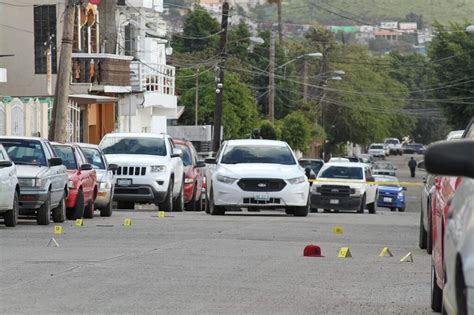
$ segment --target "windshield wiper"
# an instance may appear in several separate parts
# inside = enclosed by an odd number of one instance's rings
[[[15,162],[15,161],[13,162],[17,165],[27,165],[36,166],[40,166],[40,165],[32,163],[22,162]]]

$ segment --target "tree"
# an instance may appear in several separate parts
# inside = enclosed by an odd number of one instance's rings
[[[297,150],[304,152],[308,149],[309,142],[311,141],[311,127],[310,123],[306,120],[305,116],[300,112],[295,111],[283,118],[280,123],[281,133],[281,139],[289,144],[292,149]]]
[[[175,49],[179,52],[188,52],[203,51],[207,49],[217,49],[219,37],[220,26],[219,22],[215,19],[203,8],[197,5],[194,10],[188,15],[185,21],[182,34],[176,34],[173,39]]]
[[[260,135],[263,139],[276,140],[280,139],[281,135],[281,133],[277,126],[270,121],[266,120],[263,120],[260,124],[259,131],[260,129]]]
[[[460,129],[464,129],[471,118],[474,117],[473,93],[472,86],[472,70],[474,67],[474,36],[470,35],[465,32],[466,25],[461,25],[456,23],[452,23],[447,26],[436,23],[435,28],[436,35],[431,43],[428,55],[431,60],[437,60],[431,63],[436,77],[438,81],[438,85],[434,90],[434,95],[439,99],[439,103],[446,114],[449,123],[455,128]]]
[[[266,0],[271,4],[276,4],[277,6],[278,27],[279,41],[280,44],[283,44],[283,33],[282,26],[283,28],[282,21],[282,0]]]
[[[226,74],[225,88],[223,107],[223,119],[224,135],[225,139],[247,138],[250,133],[258,126],[259,117],[255,101],[248,87],[242,82],[237,74],[228,71]],[[215,104],[215,84],[213,72],[202,70],[200,77],[199,110],[199,124],[213,124],[213,119]],[[179,122],[188,125],[194,124],[195,89],[194,82],[194,70],[180,70],[178,75],[187,78],[177,81],[177,92],[179,96],[179,105],[185,106],[185,111]]]

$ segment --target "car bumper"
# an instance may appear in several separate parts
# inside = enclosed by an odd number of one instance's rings
[[[192,201],[194,192],[194,183],[187,183],[189,184],[184,184],[184,197],[185,203],[188,203]]]
[[[113,196],[113,201],[129,201],[139,203],[160,203],[164,201],[167,195],[170,177],[170,174],[162,173],[157,173],[156,177],[142,176],[144,177],[136,176],[118,176],[115,180],[115,186]],[[119,179],[132,179],[132,184],[128,186],[122,186],[118,185]]]
[[[31,210],[40,208],[44,203],[47,199],[49,191],[47,189],[41,190],[43,189],[20,188],[19,204],[20,208],[20,214],[22,214],[22,210]]]
[[[287,184],[281,191],[273,192],[254,192],[242,190],[236,183],[230,184],[221,183],[217,181],[213,183],[213,190],[214,204],[220,206],[251,207],[270,207],[301,206],[305,206],[308,204],[309,186],[308,182],[297,184]]]
[[[345,197],[337,196],[327,196],[312,194],[311,199],[311,207],[314,208],[326,209],[343,210],[359,210],[361,205],[362,199],[360,196],[349,196]]]
[[[379,207],[388,208],[405,208],[405,202],[404,200],[400,200],[393,197],[384,197],[380,196],[377,202],[377,206]],[[393,200],[391,201],[384,201],[383,197],[384,198],[390,198]]]
[[[69,189],[68,197],[66,201],[66,207],[68,208],[72,208],[76,206],[77,198],[78,194],[78,190],[76,189]]]

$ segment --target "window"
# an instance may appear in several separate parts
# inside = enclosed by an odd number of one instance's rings
[[[82,150],[89,164],[91,164],[94,169],[99,169],[104,170],[106,169],[105,164],[100,153],[97,149],[89,148],[82,148]]]
[[[166,156],[166,145],[164,139],[150,138],[144,138],[110,137],[106,137],[101,144],[101,148],[104,154],[122,154],[149,155]]]
[[[352,179],[357,180],[363,180],[363,169],[359,167],[332,166],[323,171],[318,177],[319,178],[342,179],[348,180]]]
[[[54,148],[59,157],[63,159],[63,165],[65,165],[68,170],[75,170],[78,168],[77,165],[74,153],[73,148],[69,146],[59,145],[54,145]]]
[[[237,146],[231,146],[227,147],[223,155],[221,162],[223,164],[255,163],[275,164],[290,165],[296,164],[292,154],[289,148],[284,146],[272,146],[241,145]]]
[[[34,7],[34,43],[35,65],[35,74],[47,74],[47,60],[46,53],[49,43],[51,44],[52,52],[52,73],[57,73],[57,61],[56,38],[56,26],[57,22],[56,9],[56,5],[39,5]]]
[[[182,159],[184,166],[188,166],[193,165],[193,161],[191,153],[189,148],[185,145],[179,145],[178,143],[177,147],[183,151]]]
[[[135,50],[136,42],[135,44],[136,39],[135,36],[135,27],[131,24],[127,24],[124,29],[125,33],[125,55],[129,56],[133,56],[136,49]]]
[[[43,166],[47,166],[47,161],[42,146],[40,142],[35,140],[29,140],[3,139],[2,143],[12,161],[18,165],[28,165]]]

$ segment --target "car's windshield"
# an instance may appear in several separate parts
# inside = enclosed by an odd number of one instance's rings
[[[64,164],[68,170],[73,170],[77,169],[77,165],[76,160],[74,154],[73,148],[69,146],[61,145],[53,145],[53,147],[58,157],[62,158],[63,162],[63,166]]]
[[[389,139],[384,142],[387,144],[399,144],[399,141],[395,139]]]
[[[356,167],[336,166],[331,166],[326,169],[322,171],[322,172],[318,178],[344,179],[349,179],[362,180],[363,178],[363,169],[360,167]]]
[[[47,160],[40,141],[34,140],[21,140],[23,139],[14,140],[2,139],[1,141],[10,158],[15,164],[20,165],[28,165],[43,166],[47,166]]]
[[[309,168],[311,169],[317,174],[324,164],[322,161],[312,160],[300,160],[299,163],[301,167],[305,168]]]
[[[227,147],[223,155],[221,162],[223,164],[255,163],[276,164],[292,165],[297,163],[296,162],[289,148],[285,146],[271,146],[267,145],[263,146],[251,145],[246,146],[241,145],[237,146],[231,146]]]
[[[186,166],[192,165],[192,159],[191,154],[189,148],[185,145],[180,144],[176,144],[176,147],[182,150],[183,153],[182,156],[183,165]]]
[[[94,169],[104,170],[106,169],[104,161],[101,154],[98,149],[90,148],[86,148],[82,147],[82,151],[87,159],[88,163],[90,163]]]
[[[166,156],[166,149],[165,140],[160,138],[147,138],[113,137],[106,137],[100,145],[101,148],[104,154],[116,154],[139,155],[147,155]]]
[[[394,168],[394,166],[392,164],[388,163],[375,163],[373,167],[375,169],[384,169],[393,170]]]
[[[381,145],[372,145],[371,144],[370,149],[383,149],[383,146]]]

